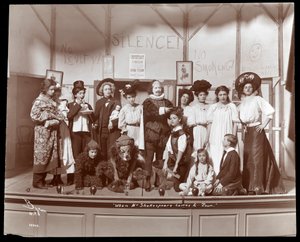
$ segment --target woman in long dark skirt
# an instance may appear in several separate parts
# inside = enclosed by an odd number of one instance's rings
[[[261,84],[261,78],[255,73],[251,72],[247,72],[240,75],[235,82],[235,86],[241,99],[241,103],[239,107],[239,117],[245,129],[244,150],[243,179],[243,185],[247,190],[249,194],[266,194],[285,193],[285,189],[282,180],[280,172],[278,167],[271,147],[264,130],[272,118],[275,111],[273,107],[264,99],[260,96],[256,94]],[[263,121],[262,119],[262,114],[266,115]]]

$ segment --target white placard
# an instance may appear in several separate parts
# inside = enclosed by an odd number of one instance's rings
[[[129,54],[129,78],[135,78],[139,79],[141,78],[145,78],[145,54]]]

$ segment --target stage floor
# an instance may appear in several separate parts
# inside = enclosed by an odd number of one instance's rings
[[[5,176],[5,194],[21,194],[28,193],[34,195],[42,194],[43,195],[49,194],[50,195],[57,194],[56,187],[45,189],[37,189],[32,187],[32,167],[22,167],[24,168],[13,169],[15,170],[6,171]],[[147,192],[141,188],[136,188],[129,191],[128,197],[141,197],[150,198],[159,197],[158,190],[153,189],[149,192]],[[82,190],[78,191],[75,190],[75,184],[70,186],[64,186],[64,194],[71,195],[82,196],[91,195],[88,186]],[[106,188],[97,191],[95,195],[96,196],[121,197],[126,197],[125,193],[116,193],[109,190]],[[295,195],[295,181],[289,180],[284,180],[284,184],[288,195]],[[165,191],[165,197],[176,197],[180,198],[177,192],[173,189]],[[47,175],[46,181],[50,181],[53,176],[51,175]],[[66,175],[62,175],[62,179],[66,184]],[[267,194],[262,196],[268,196]]]

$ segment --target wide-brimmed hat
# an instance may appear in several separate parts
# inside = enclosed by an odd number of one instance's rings
[[[192,91],[188,89],[182,88],[184,89],[179,89],[179,96],[180,100],[181,98],[184,94],[187,94],[189,97],[189,103],[191,103],[194,99],[194,95]]]
[[[212,85],[207,81],[202,79],[203,80],[196,80],[193,84],[193,85],[190,89],[191,91],[198,92],[207,92],[208,90]]]
[[[100,96],[103,96],[103,89],[104,85],[109,84],[110,86],[111,84],[113,88],[112,88],[114,92],[115,86],[115,81],[111,78],[106,78],[104,79],[98,83],[97,87],[96,88],[96,94]]]
[[[249,83],[252,84],[253,90],[253,92],[259,89],[260,85],[261,85],[261,79],[256,73],[252,72],[245,72],[238,76],[236,80],[235,81],[235,88],[237,91],[239,95],[243,92],[243,89],[245,85]]]
[[[84,81],[80,80],[76,80],[73,84],[73,88],[72,91],[73,95],[74,95],[80,91],[82,90],[86,90],[86,88],[84,86]]]

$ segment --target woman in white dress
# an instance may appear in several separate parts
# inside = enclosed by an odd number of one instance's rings
[[[194,116],[193,125],[194,123],[193,134],[194,138],[193,147],[194,151],[196,151],[200,149],[205,148],[208,142],[207,131],[207,124],[208,126],[207,117],[207,113],[209,106],[205,101],[208,94],[208,91],[211,86],[211,85],[208,81],[204,80],[199,80],[195,81],[191,89],[193,91],[199,102],[196,103],[193,107],[194,112]]]
[[[119,115],[118,128],[126,132],[128,136],[134,139],[136,145],[140,150],[144,150],[144,146],[143,113],[143,106],[139,104],[135,103],[136,93],[136,89],[138,84],[138,80],[136,80],[131,83],[126,84],[124,88],[121,92],[128,102],[126,105],[124,105],[120,111]]]
[[[216,89],[215,93],[217,97],[217,103],[211,105],[208,110],[207,115],[208,126],[208,130],[207,134],[209,138],[209,152],[212,159],[214,169],[217,175],[220,170],[220,164],[224,148],[222,142],[225,134],[230,134],[237,135],[237,125],[240,121],[239,120],[238,113],[236,105],[231,102],[228,96],[230,90],[225,86],[220,86]]]

